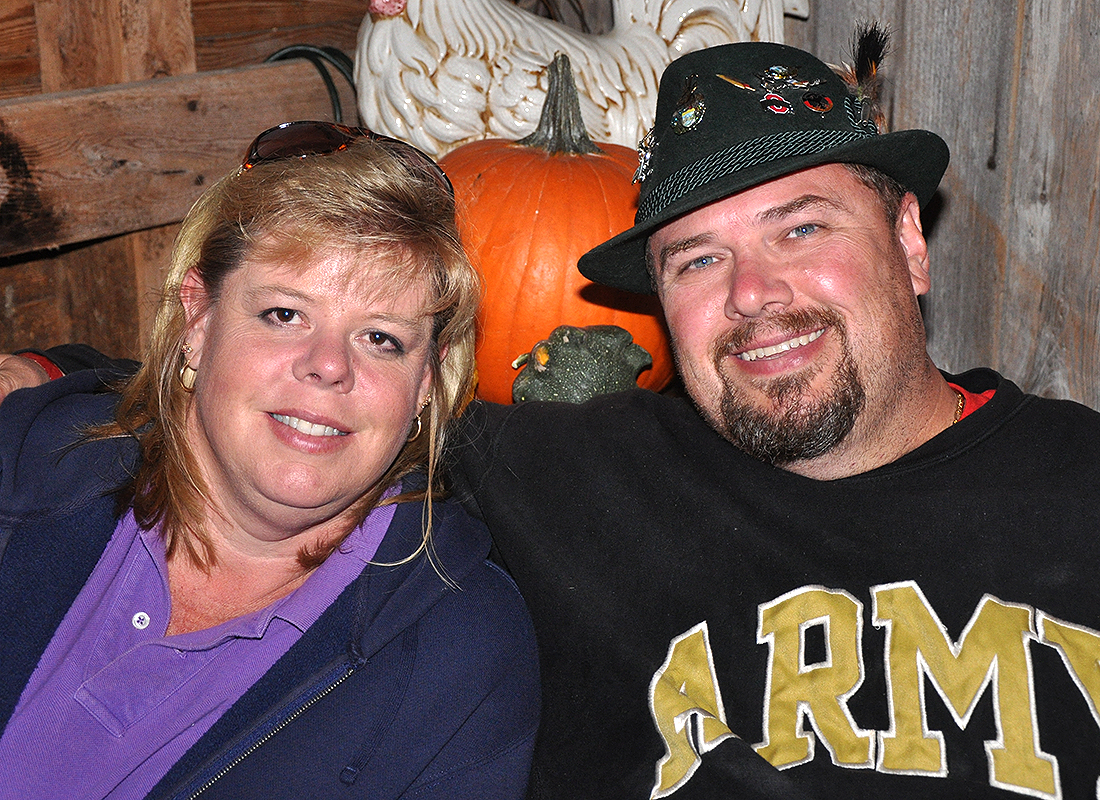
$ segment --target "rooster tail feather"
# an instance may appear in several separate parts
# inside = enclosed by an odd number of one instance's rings
[[[858,24],[851,41],[852,64],[831,65],[833,69],[849,86],[852,92],[862,107],[862,116],[864,120],[873,120],[880,131],[885,131],[885,117],[879,106],[882,86],[879,67],[889,51],[890,31],[876,22]]]
[[[890,36],[889,31],[875,23],[860,23],[853,36],[852,45],[857,96],[861,99],[866,99],[873,103],[879,98],[881,83],[879,76],[879,66],[887,54]]]

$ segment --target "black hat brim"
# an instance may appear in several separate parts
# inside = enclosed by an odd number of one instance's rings
[[[653,288],[645,262],[645,251],[649,235],[662,225],[710,203],[764,183],[805,169],[831,163],[853,163],[875,168],[897,181],[916,196],[922,208],[931,200],[949,162],[949,148],[938,135],[926,130],[905,130],[869,137],[818,152],[774,159],[715,178],[665,207],[658,213],[589,251],[579,259],[578,268],[585,277],[596,282],[640,294],[652,294]]]

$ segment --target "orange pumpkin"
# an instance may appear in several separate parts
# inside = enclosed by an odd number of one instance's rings
[[[549,89],[538,131],[520,142],[492,139],[465,144],[443,157],[440,163],[456,188],[460,231],[468,254],[483,276],[486,292],[479,320],[477,355],[478,397],[500,403],[511,403],[511,388],[517,372],[510,366],[516,357],[528,351],[558,326],[617,325],[627,330],[653,357],[653,367],[639,375],[639,385],[657,391],[668,385],[674,369],[659,304],[655,297],[638,295],[588,282],[575,267],[579,257],[594,246],[632,226],[639,191],[631,181],[638,162],[635,150],[614,144],[594,145],[585,132],[568,58],[559,53],[551,67]]]

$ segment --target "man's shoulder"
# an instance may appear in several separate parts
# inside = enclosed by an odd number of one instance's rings
[[[644,430],[650,426],[674,426],[687,429],[709,428],[685,397],[658,393],[640,388],[596,397],[582,404],[532,401],[511,405],[501,405],[475,401],[464,417],[465,437],[496,435],[506,431],[509,435],[524,433],[532,436],[571,432],[584,432],[593,436],[620,430]]]
[[[1088,427],[1100,428],[1100,412],[1074,400],[1044,397],[1024,391],[1015,383],[994,370],[987,368],[978,368],[956,375],[948,375],[949,380],[976,394],[992,391],[997,402],[991,405],[1002,413],[1021,414],[1028,418],[1054,421],[1064,420]]]
[[[996,390],[991,399],[967,419],[969,430],[963,439],[974,453],[983,453],[995,463],[998,473],[1020,472],[1033,475],[1042,480],[1067,481],[1074,484],[1095,480],[1100,468],[1100,413],[1077,401],[1042,397],[1023,391],[1016,384],[991,370],[973,370],[957,377],[957,384],[971,391]]]

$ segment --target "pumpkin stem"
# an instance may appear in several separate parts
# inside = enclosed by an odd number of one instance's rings
[[[551,154],[593,154],[602,152],[589,136],[586,130],[581,112],[578,93],[569,58],[565,53],[557,52],[549,68],[549,82],[547,94],[537,128],[533,133],[517,142],[521,145],[541,148]]]

